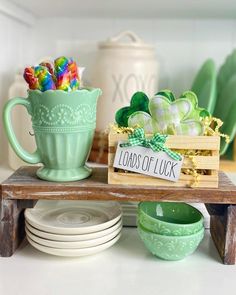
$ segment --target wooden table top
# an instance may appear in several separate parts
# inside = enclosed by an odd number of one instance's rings
[[[190,202],[232,204],[236,204],[236,187],[224,173],[220,172],[219,177],[219,188],[192,188],[164,187],[145,186],[115,185],[107,184],[107,168],[93,168],[93,172],[92,176],[84,180],[73,182],[59,183],[53,182],[49,182],[38,179],[35,173],[38,167],[22,167],[15,172],[5,181],[1,184],[2,198],[9,199],[30,199],[34,200],[41,199],[47,199],[88,200],[106,200],[129,201],[167,201]]]

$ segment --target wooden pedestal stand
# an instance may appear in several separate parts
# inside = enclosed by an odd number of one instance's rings
[[[220,173],[219,178],[219,188],[192,188],[143,186],[111,185],[107,185],[107,168],[94,168],[92,176],[85,180],[76,182],[64,183],[55,183],[39,180],[35,175],[36,167],[23,167],[18,170],[9,178],[1,184],[0,213],[0,255],[4,257],[8,257],[12,255],[20,243],[24,236],[24,218],[23,213],[25,208],[33,207],[37,200],[93,200],[141,201],[165,201],[196,202],[205,203],[208,210],[211,216],[211,234],[217,248],[224,264],[236,264],[236,188],[227,177],[224,173]]]

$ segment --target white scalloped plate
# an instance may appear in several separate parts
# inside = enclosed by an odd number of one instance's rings
[[[37,243],[44,246],[55,248],[70,249],[79,249],[97,246],[105,243],[108,242],[114,238],[121,232],[122,227],[121,225],[118,229],[111,233],[103,237],[102,237],[95,239],[84,241],[69,242],[55,241],[50,240],[41,238],[36,236],[30,232],[27,228],[25,228],[26,232],[26,235],[32,240]]]
[[[106,229],[112,226],[120,220],[122,212],[119,202],[103,201],[41,201],[37,207],[37,205],[32,209],[25,209],[25,218],[29,224],[38,229],[49,233],[71,235],[92,233]]]
[[[104,230],[92,233],[87,234],[71,235],[63,235],[48,233],[37,229],[33,227],[26,221],[25,224],[27,229],[33,234],[41,238],[53,241],[70,242],[74,242],[85,241],[100,238],[108,235],[112,233],[117,230],[121,225],[122,227],[122,219],[120,219],[116,224]]]
[[[113,245],[118,241],[121,236],[120,232],[116,237],[108,242],[98,246],[88,248],[78,249],[59,249],[43,246],[33,241],[27,236],[27,239],[32,246],[38,250],[45,253],[58,256],[71,257],[78,257],[96,254],[106,249],[107,249]]]

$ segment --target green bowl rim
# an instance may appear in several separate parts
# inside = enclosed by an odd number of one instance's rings
[[[204,219],[203,215],[199,210],[192,206],[186,203],[182,202],[166,202],[167,203],[184,204],[193,209],[199,214],[201,218],[197,221],[192,223],[185,224],[177,223],[173,223],[160,220],[153,217],[147,214],[140,208],[143,203],[156,203],[158,204],[165,203],[165,202],[161,202],[149,201],[151,202],[145,201],[143,201],[138,204],[138,216],[140,212],[149,218],[154,221],[157,221],[164,224],[173,225],[184,227],[190,227],[199,223],[200,222],[202,222],[203,224]]]
[[[181,239],[185,238],[183,239],[188,239],[192,237],[192,238],[201,234],[205,232],[205,230],[204,226],[197,232],[193,234],[189,235],[173,236],[175,235],[165,235],[154,233],[150,231],[143,227],[143,225],[138,222],[137,225],[138,230],[141,229],[141,231],[145,232],[145,233],[153,235],[159,237],[163,238],[163,237],[167,239],[171,239],[175,238],[180,239],[181,237]]]

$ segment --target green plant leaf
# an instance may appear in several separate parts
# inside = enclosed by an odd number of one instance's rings
[[[198,99],[198,105],[202,108],[206,109],[209,113],[213,113],[216,102],[217,94],[217,76],[216,67],[214,61],[211,59],[207,59],[201,67],[196,76],[192,85],[191,90],[197,95]]]
[[[211,115],[207,110],[198,106],[198,98],[196,94],[192,91],[185,91],[180,97],[180,98],[184,98],[190,100],[193,106],[193,109],[191,113],[188,117],[193,119],[198,120],[202,117],[206,117]]]

